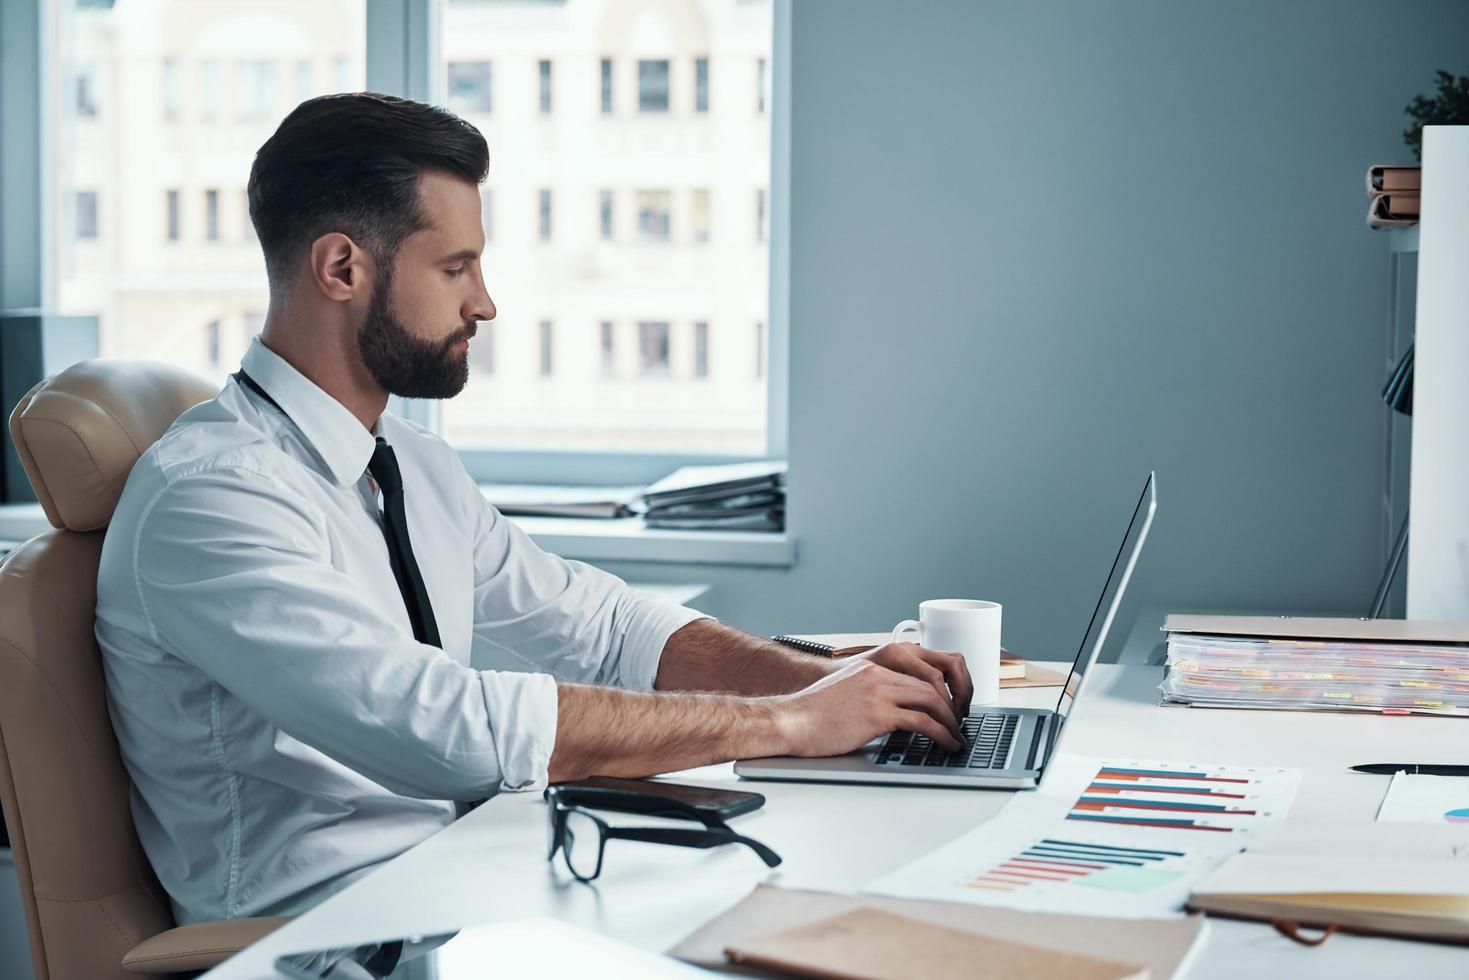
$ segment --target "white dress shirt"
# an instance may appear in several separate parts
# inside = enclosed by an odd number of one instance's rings
[[[376,439],[352,413],[256,340],[242,367],[279,404],[279,410],[234,380],[216,398],[187,411],[135,465],[106,534],[98,580],[97,626],[112,720],[133,785],[132,807],[139,838],[181,922],[299,911],[451,822],[458,802],[543,785],[555,735],[558,702],[553,678],[650,690],[668,635],[702,614],[642,594],[607,572],[544,552],[486,502],[448,444],[412,424],[384,413],[375,430],[395,449],[403,476],[409,532],[442,638],[443,650],[416,641],[389,561],[375,486],[364,473]]]

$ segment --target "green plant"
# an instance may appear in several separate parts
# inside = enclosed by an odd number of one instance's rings
[[[1403,131],[1404,142],[1412,151],[1416,159],[1421,160],[1422,148],[1422,128],[1426,125],[1469,125],[1469,75],[1457,77],[1446,71],[1438,70],[1436,74],[1438,92],[1436,97],[1415,96],[1405,109],[1405,113],[1413,120],[1413,125]]]

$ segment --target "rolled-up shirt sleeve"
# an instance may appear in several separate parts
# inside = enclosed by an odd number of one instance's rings
[[[436,647],[417,642],[377,608],[366,591],[330,562],[330,535],[326,520],[277,487],[269,473],[225,467],[177,478],[160,490],[135,526],[133,580],[154,642],[204,673],[281,730],[398,794],[429,799],[478,799],[503,789],[521,789],[544,780],[555,731],[557,703],[553,679],[544,675],[482,672],[458,663]]]
[[[615,575],[578,561],[564,559],[541,549],[519,528],[484,500],[471,483],[476,508],[473,664],[505,670],[549,672],[561,680],[651,691],[667,639],[680,627],[707,615],[632,587]]]

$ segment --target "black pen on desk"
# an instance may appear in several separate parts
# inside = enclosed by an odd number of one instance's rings
[[[1410,774],[1453,776],[1469,776],[1469,765],[1434,764],[1378,763],[1356,765],[1349,767],[1354,771],[1366,773],[1394,775],[1399,772]]]

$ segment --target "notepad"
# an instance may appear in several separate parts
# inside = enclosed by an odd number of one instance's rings
[[[955,976],[964,964],[982,964],[986,976],[1042,980],[1145,980],[1149,973],[1146,967],[1056,951],[962,931],[870,907],[860,907],[841,914],[733,944],[724,951],[731,962],[777,970],[803,976],[856,980],[907,980],[914,977]]]

